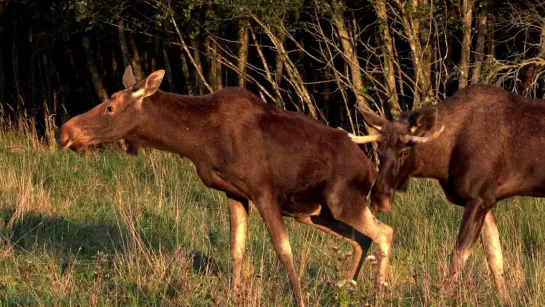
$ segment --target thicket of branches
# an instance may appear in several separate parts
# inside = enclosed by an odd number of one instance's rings
[[[106,0],[4,0],[0,5],[0,103],[3,123],[16,129],[21,118],[34,118],[41,130],[64,121],[63,117],[85,111],[122,88],[121,77],[125,66],[132,64],[138,79],[159,68],[167,71],[163,89],[193,95],[214,92],[226,86],[244,87],[261,96],[267,103],[308,114],[333,126],[342,126],[351,131],[359,130],[353,105],[359,105],[393,117],[406,110],[438,102],[458,89],[477,82],[490,83],[528,96],[541,97],[545,94],[545,4],[538,1],[407,0],[333,1],[317,0],[234,0],[218,1],[196,0],[136,0],[128,1]]]

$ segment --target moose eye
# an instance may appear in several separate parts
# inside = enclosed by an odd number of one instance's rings
[[[114,112],[114,108],[110,106],[106,107],[106,112],[111,114],[112,113]]]
[[[409,149],[406,148],[406,149],[401,150],[399,154],[399,157],[406,157],[409,153]]]

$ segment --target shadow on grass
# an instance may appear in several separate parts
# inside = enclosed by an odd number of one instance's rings
[[[0,236],[9,240],[15,249],[21,251],[46,250],[50,251],[66,260],[76,257],[80,260],[89,260],[96,259],[97,255],[104,254],[127,253],[128,249],[132,248],[130,232],[126,227],[118,225],[115,221],[72,221],[59,216],[47,216],[34,211],[26,212],[24,216],[13,223],[8,225],[14,214],[14,209],[0,208],[0,225],[4,225],[0,230]],[[218,260],[205,254],[201,251],[187,246],[182,246],[191,257],[193,263],[192,268],[197,273],[210,273],[217,276],[223,269]],[[165,235],[153,238],[154,244],[144,244],[152,252],[159,251],[158,245],[162,247],[163,251],[173,251],[177,246],[172,243],[173,237]],[[141,238],[145,236],[140,233]]]
[[[2,208],[0,211],[0,216],[5,227],[1,231],[1,235],[9,239],[15,248],[27,251],[37,248],[41,248],[46,247],[51,250],[60,252],[63,254],[78,254],[78,258],[85,259],[100,252],[108,253],[124,250],[123,238],[127,237],[127,230],[119,227],[114,224],[106,222],[89,222],[81,223],[72,221],[59,216],[47,216],[34,211],[27,212],[13,223],[9,225],[14,213],[13,209]]]

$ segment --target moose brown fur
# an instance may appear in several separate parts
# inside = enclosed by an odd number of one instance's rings
[[[346,132],[334,129],[298,113],[285,111],[266,105],[256,96],[242,89],[227,88],[210,95],[193,97],[158,91],[165,71],[155,71],[146,80],[136,83],[130,65],[124,74],[124,83],[127,89],[116,93],[107,101],[65,123],[60,130],[58,141],[62,147],[78,150],[89,145],[113,141],[124,138],[131,144],[144,144],[148,147],[169,151],[188,158],[195,164],[199,176],[207,186],[227,193],[230,212],[231,251],[234,262],[234,287],[238,287],[241,281],[241,265],[243,257],[248,219],[249,201],[254,203],[266,225],[278,256],[286,268],[292,289],[299,305],[305,304],[296,272],[292,253],[282,216],[287,216],[347,240],[353,246],[353,261],[349,279],[356,279],[367,251],[372,241],[377,244],[379,260],[376,284],[379,288],[385,281],[393,231],[389,226],[379,222],[372,214],[366,204],[366,198],[376,174],[365,154],[351,141]]]
[[[503,261],[498,230],[492,207],[498,201],[515,195],[545,197],[545,164],[542,157],[545,147],[545,100],[529,99],[490,85],[471,85],[435,106],[404,113],[397,120],[389,121],[369,111],[361,110],[367,123],[382,130],[379,136],[363,138],[363,142],[377,139],[381,162],[379,173],[371,193],[371,202],[381,211],[389,211],[396,190],[404,187],[411,177],[435,178],[439,181],[448,199],[455,204],[465,207],[458,236],[451,260],[451,281],[456,280],[480,234],[491,271],[495,277],[500,296],[505,296],[503,273]]]

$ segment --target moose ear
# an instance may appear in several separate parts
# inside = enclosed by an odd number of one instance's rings
[[[165,70],[158,70],[154,72],[146,79],[145,88],[146,90],[145,97],[153,95],[158,90],[163,79],[165,74]]]
[[[133,86],[136,82],[135,76],[134,75],[133,70],[131,65],[128,65],[125,70],[123,77],[123,83],[126,89],[127,89]]]
[[[142,98],[148,97],[156,93],[160,86],[165,74],[165,70],[157,70],[151,74],[143,81],[139,82],[137,86],[136,85],[137,89],[132,96]]]
[[[364,119],[364,120],[368,125],[373,127],[379,130],[388,122],[388,120],[381,116],[371,111],[363,109],[363,108],[356,106],[356,109],[363,115]]]
[[[436,108],[428,108],[415,111],[410,113],[408,118],[410,130],[412,135],[419,136],[423,136],[427,132],[431,130],[435,125],[437,117],[438,111]]]

